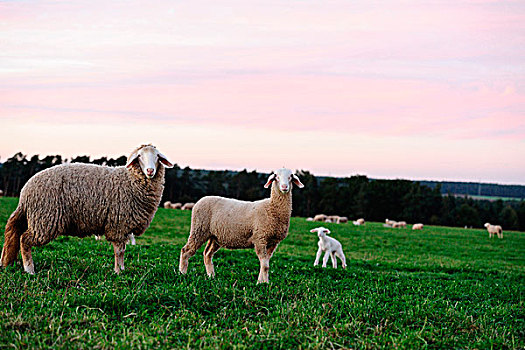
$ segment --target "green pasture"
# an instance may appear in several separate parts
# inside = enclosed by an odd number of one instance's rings
[[[179,253],[188,236],[191,212],[160,208],[147,232],[137,239],[137,246],[128,245],[125,258],[126,270],[120,275],[113,274],[113,248],[104,240],[61,237],[48,245],[32,249],[37,275],[24,274],[20,258],[14,266],[0,270],[0,348],[15,349],[54,348],[112,349],[187,348],[323,349],[340,348],[378,349],[389,348],[414,349],[517,349],[525,347],[525,233],[504,231],[504,239],[490,239],[485,230],[427,226],[421,231],[385,228],[379,223],[368,223],[364,226],[324,224],[342,244],[348,266],[347,270],[313,267],[318,238],[308,230],[319,225],[300,218],[292,218],[289,236],[279,245],[270,263],[270,285],[257,285],[258,261],[253,250],[219,250],[214,259],[217,277],[207,279],[202,259],[202,249],[191,259],[188,274],[183,276],[178,273]],[[0,198],[0,224],[2,229],[17,203],[17,198]]]

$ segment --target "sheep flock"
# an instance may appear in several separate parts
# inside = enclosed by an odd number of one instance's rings
[[[20,252],[25,273],[34,274],[35,268],[32,256],[32,247],[45,245],[62,235],[80,237],[95,236],[96,240],[103,237],[114,246],[114,272],[118,274],[124,270],[124,255],[127,243],[135,244],[135,238],[143,234],[149,226],[159,206],[163,192],[165,169],[174,166],[154,145],[140,145],[130,153],[125,166],[113,167],[79,163],[58,165],[42,171],[31,177],[22,189],[18,205],[7,221],[0,261],[2,267],[12,265]],[[187,243],[181,248],[178,270],[186,275],[190,259],[205,242],[204,264],[208,278],[216,277],[213,256],[220,248],[233,249],[253,249],[259,261],[259,274],[257,283],[269,283],[270,260],[279,245],[288,235],[292,210],[292,191],[294,187],[303,188],[300,177],[289,169],[282,168],[271,173],[263,187],[269,189],[269,197],[256,201],[247,201],[215,196],[206,196],[197,201],[184,203],[167,201],[162,204],[163,209],[191,210],[191,224]],[[333,268],[337,268],[337,258],[341,261],[343,269],[347,266],[341,243],[328,235],[339,225],[366,226],[365,218],[350,220],[347,216],[318,214],[305,220],[312,223],[336,224],[332,226],[311,228],[310,232],[318,236],[318,246],[314,266],[318,265],[323,253],[323,268],[331,257]],[[502,226],[485,223],[490,238],[503,238]],[[410,228],[406,221],[385,219],[384,227],[395,229]],[[411,230],[424,230],[424,223],[411,224]],[[365,226],[354,230],[368,230]]]

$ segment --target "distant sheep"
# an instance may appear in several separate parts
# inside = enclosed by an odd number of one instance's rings
[[[412,230],[422,230],[424,226],[422,223],[417,223],[412,226]]]
[[[4,196],[3,195],[3,191],[1,189],[0,191],[0,197]]]
[[[306,222],[307,221],[311,222],[315,220],[311,217],[307,217],[309,218],[306,218]]]
[[[169,209],[171,208],[171,204],[173,204],[169,201],[165,201],[167,202],[164,202],[163,206],[165,209]]]
[[[363,225],[365,224],[365,220],[363,218],[359,218],[361,219],[358,219],[354,221],[353,222],[354,225],[357,226]]]
[[[338,224],[346,223],[348,222],[348,218],[343,216],[341,217],[339,217],[337,221]]]
[[[489,234],[489,238],[492,238],[496,233],[498,237],[498,238],[502,239],[503,237],[502,227],[499,225],[491,225],[490,223],[486,223],[484,226],[486,227]]]
[[[201,199],[196,203],[192,213],[190,233],[187,244],[181,250],[179,269],[182,274],[187,274],[188,261],[204,243],[208,242],[204,251],[204,262],[208,276],[212,278],[215,274],[212,258],[216,251],[222,247],[232,249],[254,248],[260,262],[260,268],[258,283],[269,283],[269,261],[278,245],[287,236],[289,227],[292,208],[292,188],[293,183],[300,188],[304,187],[297,176],[288,169],[283,168],[272,173],[263,187],[267,188],[271,186],[270,198],[252,202],[214,196],[208,196]]]
[[[396,222],[397,221],[386,219],[385,220],[385,224],[391,226],[393,226]]]
[[[117,274],[124,269],[124,255],[126,244],[132,233],[139,236],[148,228],[159,205],[164,187],[164,166],[172,168],[173,164],[152,145],[142,145],[133,151],[128,158],[126,166],[112,167],[78,163],[58,165],[39,172],[26,183],[21,192],[18,206],[7,222],[1,260],[1,265],[5,267],[12,264],[20,251],[22,256],[24,270],[33,275],[35,271],[31,251],[31,247],[45,245],[60,235],[83,237],[94,235],[103,235],[113,244],[115,260],[114,270]]]
[[[400,227],[406,228],[407,224],[405,221],[399,221],[398,223]]]
[[[195,204],[196,203],[186,203],[179,209],[184,210],[192,210]]]
[[[319,238],[318,245],[318,249],[315,261],[313,266],[318,266],[320,258],[323,252],[325,252],[323,259],[322,267],[325,268],[327,264],[328,258],[331,257],[333,268],[337,268],[337,257],[341,260],[343,268],[346,268],[346,261],[345,256],[343,252],[341,243],[335,239],[326,235],[331,233],[327,228],[321,227],[313,229],[309,231],[313,233],[317,233]]]
[[[328,218],[327,219],[326,218],[324,222],[327,223],[332,223],[333,222],[332,219]]]
[[[313,221],[318,222],[325,222],[326,218],[327,220],[327,215],[323,214],[318,214],[314,216]]]
[[[339,217],[338,215],[331,215],[326,218],[330,220],[330,222],[334,223],[338,223]]]
[[[171,203],[171,204],[170,208],[173,209],[180,209],[182,208],[182,204],[180,203]]]

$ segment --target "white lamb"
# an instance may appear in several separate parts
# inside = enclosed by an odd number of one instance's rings
[[[313,229],[309,231],[313,233],[317,232],[319,238],[318,245],[319,247],[314,264],[314,266],[317,266],[323,251],[325,252],[323,259],[323,263],[322,267],[325,268],[329,257],[331,257],[333,268],[337,268],[337,263],[336,256],[341,260],[343,268],[346,268],[346,261],[345,256],[343,252],[341,243],[335,239],[326,235],[331,233],[327,228],[321,227]]]
[[[422,230],[424,226],[422,223],[416,223],[418,224],[414,224],[412,227],[412,230]]]
[[[493,234],[497,234],[498,238],[502,239],[503,238],[502,227],[499,225],[491,225],[490,223],[486,223],[484,226],[486,227],[489,234],[489,238],[491,238],[495,235]]]

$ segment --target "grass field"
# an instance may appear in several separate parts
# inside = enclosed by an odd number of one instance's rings
[[[121,275],[114,275],[112,248],[106,241],[61,237],[48,245],[33,250],[37,274],[32,276],[24,273],[19,259],[15,266],[0,271],[0,348],[283,348],[463,348],[480,349],[523,348],[525,344],[524,296],[525,288],[525,233],[504,232],[504,240],[489,239],[486,231],[441,227],[427,227],[422,231],[383,228],[380,223],[368,223],[363,227],[348,225],[324,224],[343,245],[348,265],[347,270],[313,267],[317,237],[307,231],[317,225],[300,218],[292,218],[290,234],[280,245],[271,261],[270,285],[257,285],[258,261],[253,250],[220,250],[214,257],[217,276],[213,281],[206,278],[201,251],[190,260],[188,275],[182,276],[177,272],[180,249],[188,237],[190,213],[185,211],[159,209],[151,226],[145,234],[137,239],[137,246],[128,246],[125,259],[126,269]],[[4,228],[7,218],[16,206],[17,198],[0,198],[0,223]]]

